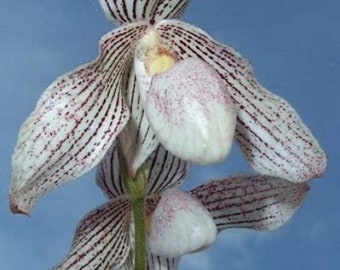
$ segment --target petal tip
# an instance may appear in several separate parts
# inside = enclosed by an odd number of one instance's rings
[[[298,181],[295,182],[303,182],[314,179],[319,178],[321,178],[324,174],[326,170],[327,166],[327,162],[328,160],[326,154],[321,150],[317,151],[320,153],[316,154],[315,155],[315,159],[311,161],[309,165],[304,171],[304,173],[302,177],[296,180]]]
[[[25,215],[29,217],[30,215],[30,210],[25,204],[24,206],[19,203],[16,197],[11,194],[9,197],[9,203],[10,209],[13,214],[21,214]]]
[[[322,151],[320,155],[320,160],[315,173],[315,178],[318,178],[323,176],[326,170],[328,161],[327,155]]]
[[[303,182],[304,183],[296,183],[295,185],[295,189],[297,194],[296,199],[296,206],[299,207],[303,202],[303,201],[310,189],[310,187],[307,183]]]

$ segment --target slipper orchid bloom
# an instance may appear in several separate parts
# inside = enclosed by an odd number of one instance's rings
[[[316,140],[295,111],[286,101],[268,91],[258,83],[248,62],[235,50],[214,40],[206,33],[197,27],[177,20],[189,2],[184,0],[145,1],[101,0],[106,15],[122,25],[102,37],[98,58],[60,77],[48,87],[40,99],[35,109],[21,127],[13,156],[13,174],[10,190],[10,207],[13,212],[28,214],[36,200],[47,192],[85,173],[100,162],[115,140],[119,136],[132,176],[160,143],[170,152],[187,161],[205,164],[221,161],[229,152],[233,136],[252,167],[261,174],[274,176],[294,182],[301,182],[320,176],[326,167],[326,157]]]
[[[276,177],[259,175],[238,175],[228,178],[214,181],[200,186],[186,193],[180,191],[176,188],[186,180],[187,163],[166,151],[161,145],[147,160],[147,164],[150,169],[147,184],[146,210],[147,238],[147,269],[159,270],[172,269],[177,269],[179,261],[182,255],[204,249],[213,243],[219,231],[230,228],[245,228],[264,231],[276,229],[288,221],[300,206],[308,190],[308,185],[304,183],[294,183]],[[62,263],[53,270],[80,269],[134,269],[134,241],[133,220],[130,200],[123,183],[117,153],[117,148],[113,146],[99,165],[97,172],[97,183],[107,197],[109,201],[86,215],[78,225],[70,252]]]

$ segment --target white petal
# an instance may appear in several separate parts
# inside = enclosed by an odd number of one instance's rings
[[[113,199],[121,195],[128,194],[125,186],[123,177],[122,173],[122,169],[120,166],[117,146],[115,141],[108,151],[105,156],[97,167],[96,180],[97,185],[100,187],[105,196],[109,199]]]
[[[227,228],[245,228],[259,230],[273,230],[285,224],[295,213],[301,206],[309,188],[307,184],[301,183],[292,183],[286,180],[275,177],[260,175],[237,175],[226,179],[213,181],[196,188],[189,193],[203,204],[209,211],[213,217],[217,227],[220,230]]]
[[[188,194],[172,189],[163,194],[155,210],[152,215],[151,226],[151,231],[148,240],[148,246],[151,253],[161,256],[168,257],[177,257],[189,253],[201,250],[212,244],[215,240],[217,231],[214,222],[209,213],[205,208]]]
[[[155,149],[159,143],[145,115],[140,96],[139,89],[134,69],[134,66],[130,67],[123,86],[127,89],[127,93],[126,100],[130,109],[130,119],[129,121],[119,136],[120,140],[131,174],[134,175],[138,169]]]
[[[158,0],[158,4],[154,14],[154,22],[158,22],[165,19],[173,19],[180,18],[180,17],[188,5],[191,0]]]
[[[137,84],[140,100],[143,106],[145,104],[147,97],[151,84],[152,77],[150,76],[146,70],[145,63],[145,53],[149,48],[150,50],[149,46],[152,47],[153,43],[157,43],[157,37],[158,33],[152,30],[150,30],[143,38],[139,43],[139,45],[136,50],[135,52],[134,61],[134,66],[133,68],[136,76]],[[141,44],[141,41],[145,41],[146,45]]]
[[[149,176],[147,184],[147,194],[151,195],[154,194],[159,194],[166,190],[170,188],[178,187],[186,180],[188,172],[188,164],[184,161],[168,152],[164,147],[160,145],[154,152],[150,157],[148,161],[149,169]]]
[[[152,23],[156,21],[160,21],[164,19],[172,19],[179,18],[190,1],[191,0],[128,0],[130,1],[122,0],[100,0],[100,3],[108,19],[112,20],[118,23],[123,24],[129,23],[137,21],[142,20],[148,21]]]
[[[46,192],[55,188],[65,182],[81,175],[96,165],[103,157],[115,138],[127,122],[129,115],[128,108],[121,94],[121,81],[126,62],[132,50],[132,45],[144,32],[147,27],[144,23],[135,23],[115,30],[105,35],[100,42],[100,55],[96,60],[60,77],[48,87],[39,101],[35,109],[20,129],[18,141],[13,156],[13,175],[11,185],[10,203],[12,211],[28,213],[36,200]]]
[[[147,181],[147,194],[151,195],[154,194],[158,194],[167,189],[172,187],[176,187],[182,184],[186,179],[188,167],[186,162],[174,156],[163,148],[162,146],[159,146],[147,160],[147,166],[149,170],[149,177]],[[110,199],[113,199],[119,196],[127,193],[124,183],[119,162],[116,143],[114,143],[101,162],[98,166],[96,180],[98,185],[102,190],[105,196]]]
[[[305,181],[319,176],[324,172],[327,160],[323,151],[317,141],[292,107],[283,99],[270,92],[257,82],[251,67],[247,61],[235,50],[227,46],[214,41],[207,33],[189,24],[173,20],[169,20],[160,23],[157,27],[162,38],[162,42],[166,44],[175,51],[180,59],[191,57],[197,57],[211,65],[221,76],[237,108],[237,124],[236,135],[237,141],[252,167],[263,174],[276,176],[288,179],[295,182]]]
[[[54,270],[60,270],[101,269],[118,269],[125,261],[129,253],[130,248],[128,236],[128,232],[131,212],[131,206],[128,200],[121,198],[103,205],[85,216],[78,226],[73,242],[72,247],[66,259],[59,265],[54,268]]]
[[[135,246],[133,245],[129,245],[131,246],[129,254],[124,263],[121,267],[112,269],[112,270],[131,270],[135,270],[135,261],[134,263],[135,257],[134,248],[131,248]],[[111,269],[107,269],[110,270],[111,270]],[[134,235],[133,236],[134,238]]]
[[[157,256],[149,253],[147,262],[148,264],[148,270],[177,270],[180,258],[170,258]]]
[[[175,64],[173,68],[163,73],[153,76],[151,86],[145,104],[145,112],[154,131],[157,137],[167,150],[185,160],[201,164],[209,164],[223,160],[229,152],[233,141],[236,120],[236,116],[233,103],[223,82],[217,72],[204,62],[195,58],[188,58]]]

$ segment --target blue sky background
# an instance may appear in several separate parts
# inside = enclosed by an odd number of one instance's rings
[[[220,234],[216,243],[206,251],[183,258],[180,269],[218,269],[241,270],[250,269],[303,270],[340,270],[340,181],[339,177],[340,123],[340,0],[287,0],[283,1],[261,0],[257,1],[223,0],[201,1],[193,0],[183,19],[209,32],[215,39],[233,46],[251,61],[258,78],[267,88],[285,98],[293,104],[325,150],[329,158],[329,164],[325,176],[311,183],[311,189],[303,207],[287,225],[276,231],[267,233],[252,232],[244,230],[229,230]],[[0,0],[0,178],[0,269],[12,270],[25,269],[33,270],[48,269],[63,258],[70,246],[76,224],[83,215],[103,202],[104,198],[94,183],[94,171],[48,195],[38,202],[30,218],[11,214],[8,208],[7,195],[11,172],[10,161],[18,129],[35,105],[42,91],[58,76],[96,57],[99,37],[116,27],[107,21],[96,0],[76,1],[62,0],[8,1]],[[194,167],[185,189],[191,188],[207,180],[235,173],[251,171],[238,149],[234,146],[232,154],[224,163],[213,167]]]

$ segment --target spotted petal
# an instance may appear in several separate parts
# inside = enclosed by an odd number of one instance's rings
[[[309,188],[307,184],[303,183],[293,183],[280,178],[260,175],[238,175],[222,180],[214,181],[196,188],[189,193],[203,204],[209,211],[213,217],[217,227],[220,230],[227,228],[246,228],[258,230],[272,230],[278,228],[289,220],[300,207]]]
[[[165,150],[162,146],[158,146],[157,148],[147,161],[147,163],[149,170],[149,176],[147,184],[147,194],[151,195],[154,194],[160,194],[165,190],[172,187],[176,187],[182,184],[185,180],[187,175],[188,167],[187,163]],[[123,177],[121,174],[116,144],[114,143],[98,167],[96,180],[98,185],[106,196],[112,199],[117,197],[126,193],[123,181]]]
[[[129,113],[127,106],[122,98],[120,84],[125,65],[132,49],[131,45],[142,35],[147,26],[142,23],[137,23],[122,27],[107,34],[100,40],[100,55],[96,60],[60,77],[47,88],[38,103],[35,109],[20,129],[18,141],[13,156],[13,176],[11,184],[10,204],[13,212],[29,213],[34,202],[46,192],[86,172],[98,163],[103,157],[117,135],[128,121]]]
[[[292,106],[283,99],[270,92],[258,83],[248,62],[235,50],[227,46],[214,41],[208,34],[193,26],[185,23],[173,20],[160,22],[157,26],[162,37],[162,41],[175,51],[180,59],[195,57],[202,59],[216,69],[223,79],[237,109],[237,120],[236,139],[241,149],[247,158],[251,166],[260,173],[285,178],[295,182],[299,182],[318,177],[324,172],[326,165],[326,157],[318,143]]]
[[[229,95],[223,81],[217,72],[208,64],[196,58],[188,58],[178,62],[169,70],[160,74],[153,76],[151,84],[144,104],[145,112],[149,120],[150,124],[159,140],[166,149],[175,155],[187,161],[202,164],[209,164],[221,161],[227,156],[231,148],[234,135],[236,116],[232,100]]]
[[[122,0],[100,0],[100,3],[107,18],[116,22],[120,24],[125,24],[141,20],[144,20],[152,23],[160,21],[164,19],[174,19],[179,18],[184,11],[190,0],[128,0],[130,1]]]
[[[54,270],[62,270],[71,269],[75,270],[86,269],[118,269],[125,261],[130,251],[129,238],[128,234],[131,210],[131,206],[128,200],[121,198],[105,204],[86,215],[80,223],[76,231],[71,250],[64,261],[59,265],[54,268]]]
[[[197,201],[188,194],[175,189],[172,189],[165,192],[162,196],[157,206],[152,215],[151,222],[151,230],[148,236],[148,247],[151,253],[161,256],[168,257],[178,257],[185,254],[201,250],[207,247],[213,243],[216,237],[216,227],[208,211]]]

